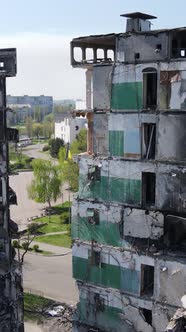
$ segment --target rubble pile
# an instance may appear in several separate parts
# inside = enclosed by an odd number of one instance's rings
[[[75,307],[76,306],[63,304],[64,305],[59,304],[61,305],[56,305],[52,307],[47,309],[44,316],[43,317],[41,322],[42,324],[42,328],[44,332],[71,332],[72,330],[72,323],[73,315],[75,311]]]

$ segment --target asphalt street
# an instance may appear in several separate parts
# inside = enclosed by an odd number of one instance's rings
[[[41,249],[54,253],[57,256],[44,256],[39,254],[27,253],[25,259],[23,270],[24,287],[25,291],[29,291],[58,301],[73,304],[77,302],[78,298],[78,294],[75,282],[72,277],[72,255],[70,249],[58,247],[40,243],[39,245]],[[44,207],[46,207],[46,204],[36,203],[28,198],[27,191],[27,186],[31,181],[33,176],[33,172],[22,172],[17,175],[10,176],[10,185],[16,193],[17,197],[18,205],[12,205],[10,208],[11,218],[18,223],[20,229],[23,229],[29,223],[28,219],[34,216],[41,216]],[[41,145],[34,145],[27,149],[27,154],[33,157],[47,159],[51,157],[40,152],[41,148]],[[65,185],[61,198],[55,203],[56,205],[65,201],[72,200],[72,194],[67,190]],[[25,332],[39,332],[41,331],[40,327],[34,325],[29,322],[25,324]]]

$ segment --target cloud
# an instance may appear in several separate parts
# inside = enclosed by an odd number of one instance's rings
[[[72,38],[67,36],[63,36],[58,34],[46,34],[24,33],[20,34],[16,34],[13,36],[0,37],[0,48],[9,47],[17,47],[17,76],[14,78],[7,78],[7,93],[14,95],[22,95],[26,94],[31,95],[41,95],[39,94],[52,95],[55,99],[78,98],[85,98],[85,71],[81,69],[73,69],[70,64],[70,42]]]

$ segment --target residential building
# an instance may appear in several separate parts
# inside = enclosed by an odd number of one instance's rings
[[[65,144],[67,143],[71,143],[70,144],[75,140],[81,129],[86,129],[86,127],[87,121],[85,117],[73,117],[72,114],[66,113],[62,113],[55,116],[55,138],[59,138],[64,140]]]
[[[71,41],[71,62],[73,67],[86,69],[86,114],[88,122],[88,153],[77,157],[80,167],[79,184],[79,192],[73,202],[72,212],[73,260],[73,275],[77,282],[79,293],[79,301],[73,328],[74,332],[102,331],[107,332],[162,332],[167,328],[170,319],[181,306],[181,299],[186,293],[186,147],[186,28],[151,30],[151,20],[156,17],[138,12],[123,15],[127,20],[127,28],[125,33],[79,37]],[[82,54],[81,60],[76,60],[76,51]]]
[[[15,129],[11,129],[7,128],[6,119],[7,115],[6,100],[6,77],[12,77],[16,75],[16,49],[0,49],[0,128],[1,126],[0,135],[0,287],[0,318],[0,331],[5,332],[24,332],[23,313],[23,299],[22,274],[20,262],[15,260],[15,253],[11,243],[12,236],[16,234],[18,230],[17,224],[11,219],[10,214],[9,205],[17,203],[16,195],[9,186],[9,173],[8,141],[18,142],[18,131]]]
[[[24,123],[26,118],[26,117],[30,116],[32,117],[37,121],[42,121],[45,115],[50,114],[53,110],[53,97],[51,96],[43,96],[45,95],[37,96],[30,96],[26,95],[22,96],[15,96],[7,95],[7,101],[8,107],[14,112],[8,112],[8,120],[11,124]]]

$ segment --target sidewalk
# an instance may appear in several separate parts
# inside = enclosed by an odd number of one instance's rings
[[[32,246],[36,244],[39,245],[39,249],[46,251],[53,253],[51,254],[62,255],[71,254],[72,252],[73,251],[69,248],[66,248],[58,246],[56,246],[52,245],[39,242],[33,241],[31,245]],[[38,254],[33,252],[29,252],[26,254],[30,254],[34,255],[36,254],[41,256],[42,255],[38,253]],[[49,255],[44,255],[47,256],[51,256]]]

